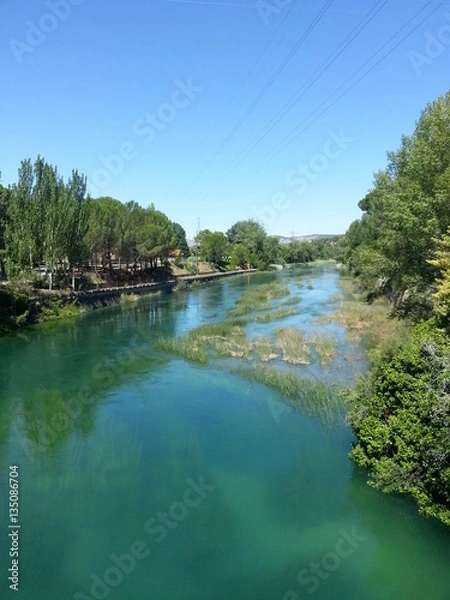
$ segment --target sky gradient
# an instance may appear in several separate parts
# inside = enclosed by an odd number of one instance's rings
[[[399,147],[402,135],[411,133],[423,107],[450,88],[450,2],[418,0],[369,1],[365,0],[156,0],[130,3],[125,0],[1,0],[0,11],[2,93],[0,97],[0,168],[3,186],[15,182],[21,159],[42,156],[68,178],[73,167],[88,176],[88,188],[94,197],[105,195],[147,206],[152,203],[194,236],[199,218],[201,228],[226,231],[236,220],[254,218],[262,223],[269,234],[343,233],[360,212],[356,204],[372,186],[373,173],[386,167],[386,152]]]

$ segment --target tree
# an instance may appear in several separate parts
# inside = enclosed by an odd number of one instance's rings
[[[2,278],[6,277],[6,272],[4,263],[5,259],[6,251],[5,232],[9,199],[10,191],[6,188],[0,184],[0,277]]]
[[[39,252],[44,260],[49,278],[49,290],[53,288],[53,279],[57,257],[63,256],[67,247],[65,238],[67,233],[68,215],[68,196],[63,180],[58,174],[56,168],[50,165],[38,157],[35,164],[36,182],[33,192],[35,199],[36,214],[39,215],[39,225],[36,229],[37,235],[36,239]]]
[[[86,196],[87,181],[85,176],[79,174],[77,170],[73,170],[72,175],[67,184],[66,189],[66,226],[64,234],[64,253],[68,260],[72,273],[72,289],[75,291],[76,286],[75,281],[75,268],[88,259],[90,253],[87,241],[87,235],[89,228],[89,206],[90,198]]]
[[[5,230],[6,261],[7,273],[10,279],[16,272],[32,271],[36,260],[35,210],[33,205],[32,192],[34,181],[33,167],[30,159],[22,161],[18,171],[18,183],[12,186],[7,211],[7,218]]]
[[[227,237],[221,232],[216,231],[212,232],[206,229],[199,232],[198,236],[197,236],[200,247],[200,255],[202,259],[211,263],[217,266],[223,265],[225,257],[227,253],[228,243]]]
[[[419,319],[430,314],[431,304],[428,291],[435,278],[435,270],[430,260],[433,250],[432,239],[442,236],[450,225],[450,212],[447,207],[450,194],[450,92],[432,103],[428,104],[422,113],[411,136],[403,136],[398,151],[388,153],[388,165],[385,171],[376,174],[373,188],[359,204],[364,213],[359,225],[352,224],[347,233],[344,254],[348,264],[361,277],[361,281],[369,292],[385,291],[393,297],[399,310],[405,310]]]
[[[450,327],[450,227],[446,234],[439,239],[433,238],[436,247],[432,258],[428,262],[439,270],[439,275],[436,281],[437,289],[433,297],[435,301],[434,311],[447,327]]]
[[[428,324],[416,326],[411,339],[398,349],[385,355],[374,366],[367,377],[361,380],[354,391],[348,394],[351,407],[350,421],[358,442],[351,452],[351,456],[360,466],[369,469],[372,485],[388,492],[408,493],[414,496],[421,510],[427,515],[436,516],[450,526],[450,438],[448,434],[450,425],[450,343],[448,338]]]
[[[180,250],[185,258],[188,258],[190,255],[190,250],[188,244],[187,245],[186,233],[183,227],[179,224],[175,222],[172,222],[172,226],[174,233],[174,248]]]
[[[171,222],[165,214],[160,211],[156,210],[152,203],[143,213],[143,220],[138,233],[137,247],[140,258],[149,263],[151,268],[156,268],[158,257],[161,263],[168,257],[169,250],[173,249],[174,243],[174,230]]]
[[[94,256],[94,265],[97,270],[97,257],[100,253],[103,268],[108,264],[112,272],[112,255],[118,250],[119,236],[119,225],[121,217],[123,214],[123,204],[118,200],[108,197],[101,197],[90,202],[89,207],[89,225],[87,233],[87,241],[90,251]]]
[[[229,242],[232,247],[239,244],[245,248],[247,252],[247,256],[249,264],[254,267],[258,267],[265,266],[264,259],[264,242],[267,236],[264,227],[254,220],[250,219],[243,221],[239,221],[232,226],[226,233]]]
[[[278,238],[271,236],[266,236],[263,242],[262,260],[263,264],[266,268],[271,264],[278,264],[281,259],[281,251],[280,244]]]

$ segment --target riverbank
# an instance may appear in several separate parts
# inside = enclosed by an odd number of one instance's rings
[[[173,276],[161,281],[88,290],[78,292],[58,290],[37,290],[25,285],[11,289],[8,285],[3,284],[0,288],[0,335],[12,332],[23,327],[52,320],[75,317],[88,310],[119,303],[123,297],[146,295],[161,292],[169,293],[180,288],[187,288],[197,284],[203,284],[227,277],[255,272],[257,269],[240,270],[229,271],[217,271],[195,275]]]

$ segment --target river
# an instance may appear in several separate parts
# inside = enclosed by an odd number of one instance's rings
[[[341,386],[349,384],[366,366],[363,350],[341,325],[320,323],[320,317],[332,313],[341,294],[335,265],[301,268],[302,288],[291,281],[291,272],[239,276],[194,289],[144,298],[129,306],[117,306],[88,312],[75,320],[34,327],[0,339],[0,505],[2,548],[0,559],[1,598],[15,597],[10,589],[12,532],[17,532],[19,597],[28,600],[94,599],[147,600],[305,600],[450,600],[450,529],[418,514],[414,501],[401,496],[383,494],[366,485],[367,474],[350,461],[347,454],[355,437],[341,415],[326,419],[290,406],[277,391],[232,372],[230,365],[245,359],[218,360],[203,366],[156,350],[153,345],[160,335],[181,336],[200,323],[221,321],[244,290],[280,277],[299,298],[298,313],[280,321],[259,324],[252,319],[247,326],[248,335],[269,335],[279,326],[296,326],[308,332],[326,330],[336,338],[335,358],[324,367],[316,360],[294,367],[307,378]],[[19,513],[13,526],[8,505],[8,474],[11,465],[18,466]],[[280,359],[269,365],[287,369]]]

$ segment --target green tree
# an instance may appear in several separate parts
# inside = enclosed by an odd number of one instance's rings
[[[437,289],[433,296],[435,303],[434,309],[436,314],[443,322],[448,329],[450,326],[450,227],[448,232],[440,238],[433,240],[435,244],[436,248],[433,254],[433,258],[428,261],[432,266],[437,268],[439,272],[436,282]]]
[[[272,264],[279,264],[281,260],[281,251],[280,244],[278,238],[271,236],[266,236],[263,242],[262,261],[265,268]]]
[[[5,232],[6,261],[7,273],[9,278],[21,272],[32,271],[37,259],[37,254],[35,228],[35,212],[32,194],[34,179],[33,167],[30,159],[22,161],[18,171],[18,182],[12,186],[8,205]]]
[[[388,165],[385,171],[376,174],[373,188],[359,204],[364,213],[359,225],[352,224],[342,245],[344,257],[351,268],[361,276],[361,281],[369,292],[387,292],[393,297],[400,311],[405,311],[418,319],[430,314],[431,308],[429,289],[434,280],[435,272],[434,266],[429,262],[433,249],[432,239],[443,235],[450,225],[450,212],[447,207],[450,194],[450,92],[432,103],[428,104],[422,113],[411,136],[404,136],[398,151],[388,153]]]
[[[232,226],[226,233],[229,242],[232,247],[239,244],[245,248],[247,252],[248,262],[254,267],[258,268],[265,265],[264,258],[264,242],[267,236],[263,227],[255,220],[250,219],[243,221],[239,221]]]
[[[6,254],[6,247],[5,232],[9,199],[10,191],[6,188],[0,184],[0,277],[2,278],[6,277],[6,272],[4,263]]]
[[[200,247],[200,255],[202,259],[211,263],[217,266],[223,265],[226,256],[228,252],[228,239],[223,233],[218,231],[212,232],[209,230],[201,230],[197,236]]]
[[[230,259],[230,266],[233,270],[238,267],[241,269],[247,269],[250,263],[250,254],[248,250],[244,245],[240,243],[236,243],[232,248]]]
[[[383,356],[374,366],[367,377],[361,380],[354,391],[349,394],[351,408],[350,421],[358,441],[350,455],[360,466],[369,469],[372,485],[388,492],[408,493],[414,496],[421,510],[427,515],[435,516],[450,525],[450,388],[450,339],[428,324],[416,326],[412,339],[398,349]]]
[[[82,265],[89,257],[90,251],[87,239],[89,227],[89,220],[90,210],[89,205],[90,199],[86,194],[87,181],[85,176],[79,174],[77,170],[73,170],[72,175],[67,184],[66,189],[66,226],[64,231],[63,252],[68,260],[69,266],[72,271],[72,287],[75,292],[76,287],[75,274],[76,267]]]
[[[180,250],[185,258],[188,258],[190,255],[190,250],[187,241],[186,237],[186,233],[183,227],[179,224],[175,222],[172,222],[172,226],[174,233],[174,248]]]
[[[123,213],[123,204],[118,200],[108,197],[102,197],[92,200],[89,204],[89,225],[87,233],[87,243],[91,253],[94,257],[94,266],[97,270],[98,254],[100,256],[103,268],[108,264],[111,272],[112,270],[112,255],[118,251],[119,237],[119,228],[120,218]]]
[[[174,230],[171,222],[165,214],[160,211],[156,210],[152,203],[148,208],[144,210],[142,223],[138,233],[137,247],[139,254],[140,260],[144,260],[145,263],[149,263],[151,268],[157,268],[158,257],[162,265],[167,258],[169,252],[174,246]]]

